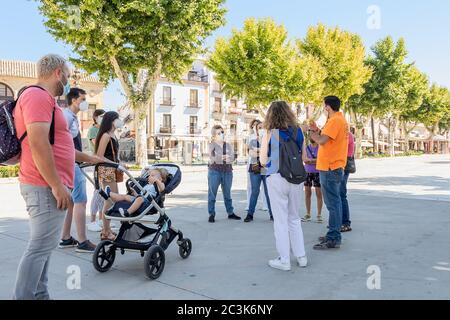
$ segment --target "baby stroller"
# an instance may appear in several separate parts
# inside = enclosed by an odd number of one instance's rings
[[[172,192],[181,182],[181,170],[176,164],[154,164],[143,169],[139,177],[135,178],[124,168],[117,164],[109,163],[95,164],[94,181],[82,170],[87,179],[99,190],[98,170],[99,166],[112,167],[125,173],[129,178],[126,182],[127,193],[132,195],[134,189],[139,195],[146,197],[150,203],[137,217],[123,217],[119,212],[119,208],[127,209],[131,204],[127,202],[116,202],[106,213],[105,217],[109,220],[120,221],[121,226],[115,241],[106,240],[99,243],[93,255],[93,264],[95,269],[100,272],[106,272],[112,267],[118,249],[122,255],[127,251],[139,252],[144,259],[144,267],[146,276],[150,279],[158,279],[163,272],[165,264],[165,251],[176,237],[179,248],[179,255],[184,259],[188,258],[192,249],[192,243],[188,238],[184,238],[182,232],[174,228],[164,209],[165,195]],[[165,190],[153,197],[142,188],[147,185],[147,170],[153,168],[165,168],[169,173],[165,185]],[[80,165],[81,170],[92,165]],[[143,224],[155,224],[157,227],[150,227]],[[152,219],[153,214],[157,217]]]

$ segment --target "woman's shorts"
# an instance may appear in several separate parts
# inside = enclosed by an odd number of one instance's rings
[[[319,173],[307,173],[306,181],[304,182],[304,186],[307,187],[311,187],[320,188],[321,186],[320,182]]]
[[[112,183],[116,182],[116,170],[115,168],[99,166],[98,171],[98,178],[100,183]]]

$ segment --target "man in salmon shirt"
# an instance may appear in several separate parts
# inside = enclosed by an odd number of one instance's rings
[[[314,249],[321,250],[339,248],[341,244],[342,206],[340,191],[344,176],[344,168],[346,168],[348,148],[348,125],[343,113],[339,111],[341,103],[338,97],[333,96],[329,96],[324,99],[325,111],[328,115],[328,120],[321,133],[317,127],[310,127],[311,138],[319,144],[319,148],[316,167],[319,172],[321,186],[325,203],[329,212],[329,230],[326,236],[319,238],[320,243],[314,246]]]
[[[30,218],[30,240],[18,267],[13,299],[40,300],[50,298],[47,287],[49,263],[51,252],[56,248],[67,209],[72,200],[70,190],[73,186],[75,161],[94,163],[105,162],[101,158],[91,156],[75,150],[73,140],[61,108],[57,104],[55,98],[67,94],[70,89],[70,71],[64,58],[51,54],[45,56],[38,61],[37,68],[38,81],[37,86],[25,89],[21,94],[14,111],[14,119],[18,138],[26,132],[26,136],[22,143],[22,148],[19,177],[21,193],[26,203],[26,207]]]

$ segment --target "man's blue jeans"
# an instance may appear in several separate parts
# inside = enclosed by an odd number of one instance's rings
[[[338,169],[331,171],[320,171],[320,181],[322,189],[325,204],[329,212],[329,230],[326,236],[327,240],[336,241],[339,245],[341,242],[341,232],[340,232],[342,225],[342,204],[340,191],[344,176],[344,169]]]
[[[272,217],[272,213],[270,203],[270,201],[267,188],[266,180],[266,176],[261,174],[257,174],[252,172],[249,173],[251,185],[251,195],[249,205],[248,215],[253,217],[257,203],[260,192],[260,187],[262,182],[263,183],[264,191],[266,198],[268,206],[270,216]]]
[[[342,225],[345,226],[351,226],[350,215],[349,206],[347,198],[347,185],[349,177],[349,173],[344,173],[344,175],[343,180],[341,184],[340,193],[342,204]]]
[[[215,215],[215,206],[217,194],[220,185],[222,190],[225,205],[228,215],[234,214],[234,209],[232,205],[231,191],[233,176],[233,172],[223,172],[211,169],[208,169],[208,209],[209,215]]]

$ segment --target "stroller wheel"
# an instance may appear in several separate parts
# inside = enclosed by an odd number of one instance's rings
[[[116,249],[111,241],[106,240],[99,243],[96,248],[93,255],[93,264],[95,269],[100,272],[105,272],[109,270],[112,266],[114,262],[116,254]]]
[[[165,263],[165,256],[164,251],[161,246],[157,245],[152,245],[145,254],[144,261],[144,265],[146,276],[150,279],[155,279],[159,278],[162,273],[164,269]]]
[[[184,239],[183,239],[181,244],[179,246],[179,254],[181,258],[185,259],[189,257],[191,253],[192,249],[192,243],[190,239],[186,238]]]

